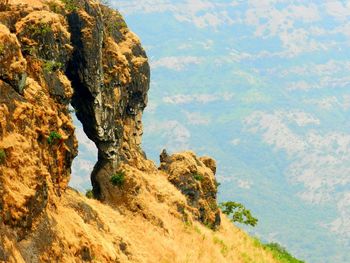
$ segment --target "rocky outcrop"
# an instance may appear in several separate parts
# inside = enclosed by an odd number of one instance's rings
[[[102,201],[112,204],[118,203],[119,193],[109,180],[120,168],[123,163],[145,171],[156,171],[154,164],[146,160],[140,147],[142,131],[142,112],[146,105],[150,71],[146,55],[137,36],[130,31],[119,13],[92,0],[46,1],[36,1],[12,1],[0,4],[0,100],[1,104],[0,141],[1,160],[0,171],[0,222],[17,227],[19,232],[24,233],[31,228],[42,211],[49,205],[57,206],[57,198],[64,192],[68,185],[72,160],[77,155],[77,144],[68,106],[71,101],[87,135],[98,147],[98,161],[91,176],[94,196]],[[135,192],[131,189],[124,187],[124,193]]]
[[[77,144],[74,134],[74,129],[68,109],[68,104],[73,94],[72,86],[64,73],[66,63],[72,50],[69,44],[70,35],[67,31],[64,17],[45,11],[37,11],[30,8],[23,8],[19,14],[15,5],[13,12],[14,16],[9,16],[10,11],[2,12],[0,18],[0,148],[5,157],[0,168],[0,222],[17,228],[19,237],[32,227],[37,218],[47,205],[55,205],[55,198],[60,196],[67,187],[70,176],[71,163],[77,152]],[[6,9],[11,10],[9,4]]]
[[[142,163],[143,155],[140,147],[142,131],[142,124],[141,119],[143,110],[147,103],[147,92],[149,88],[149,80],[150,72],[147,58],[138,38],[130,31],[119,13],[103,6],[99,6],[92,2],[86,2],[79,11],[68,15],[69,27],[72,35],[73,55],[69,63],[67,72],[75,89],[72,104],[76,110],[78,119],[82,122],[84,130],[89,138],[94,141],[98,149],[98,161],[92,174],[93,192],[96,197],[106,201],[107,195],[104,191],[105,187],[101,187],[101,182],[108,180],[117,169],[121,161],[136,165]]]
[[[196,219],[211,228],[216,229],[220,224],[221,220],[220,215],[220,211],[217,204],[217,183],[215,178],[216,166],[215,160],[209,157],[202,157],[198,158],[193,152],[186,152],[175,154],[168,156],[164,150],[160,157],[161,164],[159,169],[163,171],[168,175],[168,180],[185,195],[188,203],[193,208],[191,210]]]

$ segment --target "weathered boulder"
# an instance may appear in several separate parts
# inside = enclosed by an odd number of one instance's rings
[[[216,161],[209,157],[202,157],[198,158],[193,152],[186,152],[178,153],[168,156],[165,151],[163,151],[160,160],[161,160],[160,169],[168,174],[168,180],[186,196],[189,206],[194,208],[192,211],[196,218],[203,223],[214,229],[220,225],[220,212],[217,203],[217,183],[215,178],[216,166]]]

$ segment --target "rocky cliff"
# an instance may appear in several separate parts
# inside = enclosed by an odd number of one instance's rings
[[[221,214],[216,202],[217,186],[215,178],[216,166],[215,161],[208,157],[198,157],[192,152],[169,155],[164,151],[161,155],[161,164],[158,169],[154,163],[146,158],[140,146],[142,133],[142,113],[147,103],[147,92],[149,88],[150,72],[147,57],[137,36],[128,29],[120,13],[92,0],[0,0],[0,262],[252,262],[275,262],[270,254],[257,245],[243,232],[236,228]],[[90,199],[68,187],[72,161],[77,154],[77,143],[71,117],[70,103],[81,122],[85,132],[98,148],[98,160],[91,175],[94,199]]]

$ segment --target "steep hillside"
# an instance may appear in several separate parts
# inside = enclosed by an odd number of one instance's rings
[[[209,157],[198,157],[190,151],[169,156],[164,151],[161,155],[161,164],[158,169],[153,162],[147,159],[140,146],[142,133],[142,113],[147,103],[147,92],[149,88],[150,72],[147,57],[137,37],[129,30],[120,14],[92,0],[33,1],[27,0],[1,1],[0,6],[0,225],[0,262],[258,262],[276,262],[272,255],[256,241],[234,226],[220,211],[217,204],[216,162]],[[94,199],[89,199],[68,186],[72,161],[77,154],[77,145],[69,107],[70,102],[74,108],[86,134],[98,147],[98,161],[91,176]]]

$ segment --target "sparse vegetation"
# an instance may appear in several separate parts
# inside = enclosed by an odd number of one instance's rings
[[[203,181],[204,177],[201,175],[197,173],[193,173],[195,174],[192,174],[193,178],[198,181]]]
[[[232,217],[232,221],[252,226],[254,227],[258,223],[258,219],[252,216],[250,210],[246,209],[244,205],[240,203],[236,202],[228,201],[229,202],[224,202],[220,204],[223,213],[227,215]]]
[[[53,144],[62,139],[62,136],[58,133],[55,131],[51,131],[47,140],[48,144],[52,145]]]
[[[62,3],[64,3],[65,7],[68,12],[73,12],[77,10],[78,8],[78,7],[75,2],[74,0],[61,0]]]
[[[213,201],[209,202],[209,206],[212,211],[216,211],[218,208],[217,202],[215,200],[211,200]]]
[[[5,48],[3,44],[0,44],[0,54],[1,56],[4,52]]]
[[[304,263],[304,261],[299,260],[294,257],[283,247],[277,243],[269,243],[267,244],[262,244],[265,250],[270,250],[273,255],[273,257],[282,263]]]
[[[202,234],[202,233],[199,227],[198,226],[194,226],[193,228],[196,233],[198,234]]]
[[[216,244],[220,246],[221,247],[220,251],[223,256],[227,256],[228,252],[229,252],[229,248],[225,243],[225,242],[217,237],[214,236],[213,239],[214,244]]]
[[[120,15],[120,18],[118,18],[118,22],[117,20],[114,25],[117,29],[126,28],[127,28],[127,24],[126,23]]]
[[[90,199],[94,199],[93,191],[90,189],[88,191],[87,189],[85,196]]]
[[[28,29],[33,36],[40,35],[40,36],[44,36],[48,33],[52,32],[51,26],[49,24],[45,23],[39,23],[41,24],[30,25],[28,28]]]
[[[27,55],[34,55],[36,50],[37,49],[33,46],[24,46],[23,49],[23,53]]]
[[[222,184],[215,179],[215,184],[217,188]]]
[[[54,1],[47,1],[46,3],[49,7],[50,11],[52,11],[52,12],[60,14],[63,13],[63,10],[61,6]]]
[[[205,227],[207,227],[209,229],[214,230],[215,229],[214,225],[210,222],[206,221],[208,222],[205,222],[203,223]]]
[[[0,164],[3,164],[5,162],[6,158],[6,154],[4,149],[0,149]]]
[[[120,187],[124,185],[125,181],[125,173],[123,171],[119,171],[121,172],[118,172],[112,175],[110,179],[111,183],[115,186],[116,186]]]
[[[115,31],[119,31],[124,28],[127,28],[127,25],[124,20],[121,14],[117,11],[109,11],[104,14],[104,20],[106,24],[107,30],[111,33]]]
[[[43,65],[43,70],[48,73],[51,73],[61,69],[63,66],[61,62],[57,62],[52,60],[47,60],[49,61],[45,61]]]

